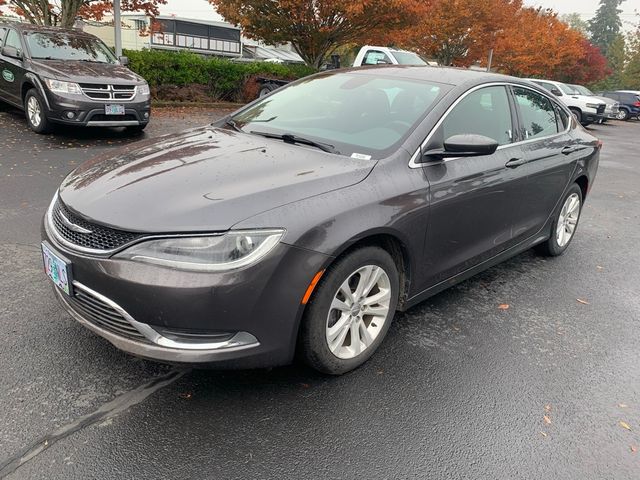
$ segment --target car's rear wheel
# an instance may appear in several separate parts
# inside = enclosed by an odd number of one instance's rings
[[[311,300],[308,304],[302,322],[299,342],[300,352],[308,365],[324,373],[336,375],[343,374],[356,368],[366,361],[377,349],[385,337],[395,313],[399,289],[398,270],[391,256],[383,249],[371,246],[355,250],[339,260],[325,272]]]
[[[40,95],[36,89],[30,89],[27,93],[24,100],[24,105],[27,123],[34,132],[41,134],[47,133],[51,131],[51,125],[46,116],[44,103]]]
[[[625,121],[629,119],[629,113],[626,109],[622,108],[620,108],[617,115],[617,119],[620,120]]]
[[[579,185],[573,184],[566,194],[561,203],[559,209],[556,213],[552,224],[550,237],[545,243],[538,245],[538,250],[543,254],[549,256],[557,256],[562,254],[568,247],[573,238],[578,225],[582,207],[582,191]]]

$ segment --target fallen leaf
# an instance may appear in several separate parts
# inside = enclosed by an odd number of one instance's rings
[[[498,307],[498,309],[505,310],[509,309],[509,304],[500,304]]]
[[[546,433],[542,431],[540,433],[543,437],[547,437],[548,436],[547,433]]]
[[[184,399],[190,399],[192,397],[192,393],[190,392],[183,392],[185,393],[180,393],[179,396]]]
[[[589,302],[585,300],[581,299],[578,298],[577,300],[576,298],[577,302],[578,302],[585,305],[589,305]]]
[[[627,430],[631,431],[631,427],[625,422],[621,421],[619,423],[621,427]]]
[[[619,403],[618,406],[620,408],[628,408],[628,405],[623,403]]]
[[[550,412],[552,408],[551,405],[545,405],[545,407],[544,408],[546,412]]]
[[[311,386],[307,383],[302,383],[299,385],[303,388],[308,388]]]
[[[379,375],[381,375],[385,372],[382,370],[377,370],[377,372],[375,372]]]
[[[599,270],[603,270],[605,268],[599,265],[595,267]]]
[[[545,423],[546,424],[550,424],[552,423],[550,417],[546,415],[545,416],[544,414],[543,419]]]
[[[637,447],[636,447],[632,445],[631,444],[630,449],[632,453],[636,453],[637,451]]]

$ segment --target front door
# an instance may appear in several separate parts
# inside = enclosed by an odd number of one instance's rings
[[[489,86],[473,91],[463,98],[449,113],[433,136],[426,148],[440,148],[445,139],[457,134],[480,134],[496,140],[501,145],[493,155],[453,158],[443,161],[426,163],[423,168],[430,185],[430,212],[423,266],[429,277],[426,288],[432,286],[482,262],[509,248],[514,242],[512,232],[519,196],[517,188],[521,175],[518,169],[507,167],[507,163],[522,162],[522,152],[518,145],[513,145],[515,124],[506,86]]]
[[[21,92],[21,87],[22,79],[24,75],[23,60],[10,57],[0,54],[0,88],[3,92],[3,97],[7,100],[17,105],[22,105]],[[4,42],[3,47],[14,47],[20,54],[24,54],[24,49],[18,32],[9,28]]]

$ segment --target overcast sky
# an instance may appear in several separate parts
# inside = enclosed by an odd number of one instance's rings
[[[167,5],[161,7],[162,14],[173,14],[184,17],[214,20],[220,20],[220,18],[206,0],[168,0]],[[524,0],[525,5],[530,6],[540,6],[552,8],[560,13],[570,13],[575,12],[580,13],[585,20],[591,18],[595,13],[599,4],[599,0]],[[640,11],[640,0],[627,0],[622,4],[623,14],[620,16],[627,26],[640,22],[640,18],[634,13]]]

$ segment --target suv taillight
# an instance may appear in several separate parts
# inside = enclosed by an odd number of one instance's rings
[[[636,102],[634,104],[635,107],[640,107],[640,101]]]

